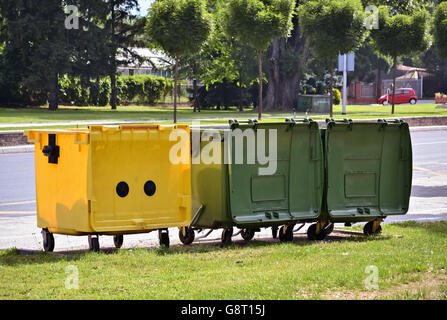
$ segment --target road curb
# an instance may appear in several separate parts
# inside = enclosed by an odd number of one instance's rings
[[[30,153],[34,152],[34,145],[21,145],[17,146],[12,146],[4,147],[0,147],[0,154],[6,154],[25,153]]]

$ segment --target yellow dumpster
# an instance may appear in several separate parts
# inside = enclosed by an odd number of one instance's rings
[[[122,247],[123,235],[149,232],[159,230],[160,245],[169,246],[169,237],[167,228],[189,226],[191,218],[191,187],[189,126],[185,125],[170,126],[152,125],[123,125],[121,126],[93,126],[88,129],[44,130],[25,130],[29,142],[35,143],[37,223],[42,230],[44,250],[50,252],[54,250],[54,234],[77,235],[88,235],[90,250],[99,251],[99,235],[113,235],[116,248]],[[186,153],[187,161],[170,161],[173,153],[175,157],[179,153]]]

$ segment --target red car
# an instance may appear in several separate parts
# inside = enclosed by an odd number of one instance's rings
[[[405,103],[416,104],[418,100],[418,98],[415,92],[412,88],[400,88],[395,90],[395,104],[403,104]],[[392,104],[392,102],[393,96],[391,91],[390,94],[388,94],[381,96],[379,100],[379,104],[385,105]]]

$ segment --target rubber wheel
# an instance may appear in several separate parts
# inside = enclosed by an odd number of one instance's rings
[[[193,229],[189,227],[186,227],[185,230],[185,237],[183,234],[182,230],[179,230],[179,238],[181,242],[185,245],[190,245],[195,239],[195,233]]]
[[[327,233],[319,231],[321,232],[317,234],[316,232],[317,224],[313,224],[308,228],[307,233],[307,235],[309,240],[322,240],[326,237]]]
[[[162,246],[168,248],[170,247],[170,243],[169,234],[168,230],[159,230],[159,240],[160,246]]]
[[[292,225],[287,227],[286,233],[284,233],[284,226],[281,227],[279,231],[279,238],[281,242],[289,242],[293,241],[293,230],[294,226]]]
[[[232,241],[233,229],[234,228],[230,228],[226,229],[227,228],[223,229],[221,243],[222,241],[222,246],[226,246],[230,245]]]
[[[416,100],[414,99],[412,99],[408,102],[413,105],[416,104]]]
[[[246,241],[248,241],[252,240],[255,234],[255,230],[251,229],[243,229],[241,232],[241,234],[242,238]]]
[[[365,236],[368,236],[380,234],[382,232],[382,228],[379,224],[379,226],[375,232],[373,232],[373,227],[374,221],[369,221],[364,227],[363,232]]]
[[[383,106],[388,106],[389,104],[390,103],[386,100],[385,99],[382,103]]]
[[[115,235],[113,238],[114,244],[117,249],[121,248],[123,244],[123,235]]]
[[[278,235],[278,227],[274,226],[276,227],[273,227],[271,228],[272,234],[273,239],[276,239]]]
[[[325,232],[326,236],[331,234],[334,230],[334,223],[330,223],[328,227],[324,229],[326,230],[324,230]]]
[[[100,251],[99,238],[100,237],[90,235],[88,236],[89,250],[94,252],[98,252]]]
[[[43,245],[44,251],[47,252],[53,252],[54,250],[55,242],[53,234],[51,233],[46,229],[42,229]]]

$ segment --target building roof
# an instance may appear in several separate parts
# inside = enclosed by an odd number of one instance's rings
[[[141,61],[136,60],[130,63],[125,64],[121,64],[120,68],[127,68],[150,69],[164,69],[173,64],[173,60],[166,55],[161,51],[153,49],[145,48],[130,48],[128,49],[145,60]],[[123,61],[129,58],[131,56],[126,52],[121,51],[117,58],[117,60]]]

